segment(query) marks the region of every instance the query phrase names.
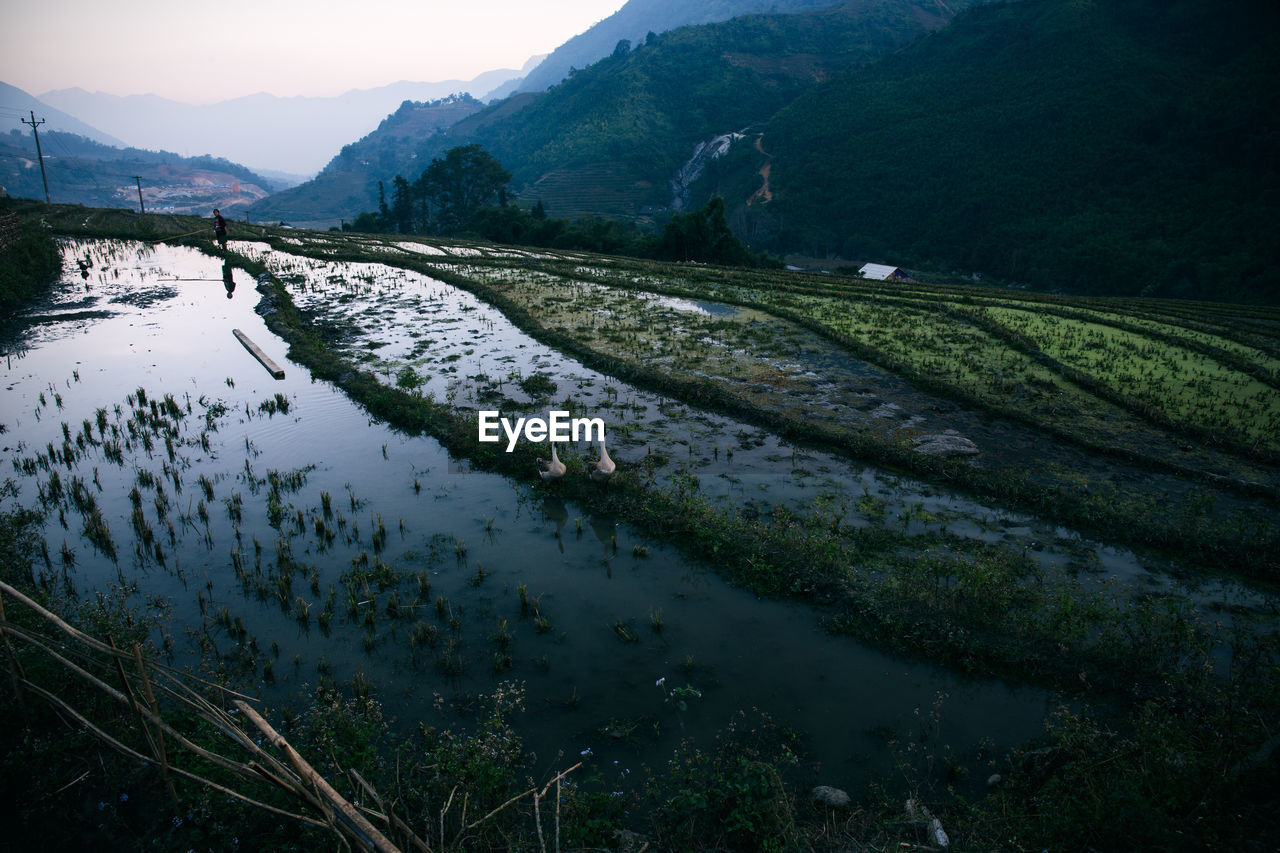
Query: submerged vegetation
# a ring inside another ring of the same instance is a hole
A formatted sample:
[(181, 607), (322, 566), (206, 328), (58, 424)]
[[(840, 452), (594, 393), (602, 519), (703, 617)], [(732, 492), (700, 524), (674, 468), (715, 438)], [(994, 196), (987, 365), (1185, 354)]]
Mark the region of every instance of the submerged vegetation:
[[(959, 848), (1118, 849), (1248, 843), (1267, 837), (1279, 775), (1270, 721), (1280, 712), (1280, 652), (1269, 585), (1277, 569), (1275, 426), (1280, 318), (1265, 310), (1140, 300), (1070, 300), (975, 288), (641, 262), (443, 242), (262, 230), (220, 254), (259, 278), (260, 312), (299, 363), (402, 432), (430, 435), (472, 469), (498, 472), (563, 508), (553, 535), (560, 544), (584, 536), (584, 515), (625, 521), (650, 539), (620, 543), (617, 530), (594, 530), (608, 561), (650, 562), (650, 543), (668, 543), (757, 595), (810, 602), (829, 636), (853, 636), (897, 654), (1046, 689), (1062, 700), (1040, 739), (1008, 752), (988, 745), (961, 759), (942, 746), (947, 704), (920, 711), (915, 733), (894, 744), (901, 778), (879, 780), (850, 811), (809, 801), (814, 777), (801, 734), (744, 708), (713, 744), (690, 740), (634, 781), (602, 764), (565, 780), (554, 819), (565, 847), (617, 846), (615, 831), (637, 831), (662, 849), (879, 849), (928, 841), (934, 817)], [(93, 631), (154, 640), (157, 654), (171, 654), (170, 628), (143, 622), (124, 602), (147, 600), (130, 566), (195, 587), (201, 619), (191, 636), (217, 681), (263, 689), (299, 667), (255, 626), (249, 601), (276, 607), (301, 632), (370, 658), (401, 646), (413, 668), (451, 684), (479, 671), (496, 681), (486, 697), (437, 697), (472, 725), (395, 729), (367, 677), (336, 683), (324, 658), (311, 697), (281, 712), (290, 740), (332, 769), (355, 768), (434, 849), (453, 849), (459, 829), (552, 776), (521, 744), (516, 672), (546, 670), (570, 620), (532, 575), (508, 575), (469, 535), (434, 533), (422, 550), (403, 546), (408, 522), (357, 488), (315, 484), (316, 468), (281, 465), (244, 438), (245, 466), (231, 478), (188, 470), (189, 459), (218, 447), (228, 419), (294, 419), (304, 407), (284, 393), (262, 394), (238, 409), (193, 393), (141, 387), (61, 425), (62, 398), (51, 385), (33, 416), (51, 419), (48, 446), (22, 446), (12, 454), (13, 476), (36, 484), (40, 503), (4, 515), (8, 575)], [(1062, 525), (1054, 541), (982, 535), (984, 520), (930, 501), (891, 507), (883, 494), (813, 487), (794, 497), (742, 501), (715, 481), (742, 476), (764, 428), (795, 446), (771, 461), (801, 480), (850, 458), (892, 465), (944, 493), (958, 491)], [(567, 475), (543, 485), (529, 442), (509, 453), (476, 437), (479, 408), (531, 415), (562, 407), (602, 406), (619, 469), (605, 490), (588, 480), (581, 451), (562, 448)], [(494, 316), (423, 289), (413, 275), (453, 284), (496, 306), (525, 333), (601, 372), (599, 381), (543, 357), (508, 376), (466, 375)], [(709, 674), (688, 654), (653, 690), (661, 714), (609, 724), (609, 741), (683, 728), (702, 705)], [(638, 611), (601, 613), (598, 635), (617, 656), (680, 635), (681, 610), (647, 603)], [(130, 773), (122, 761), (91, 770), (103, 814), (95, 831), (90, 807), (70, 816), (92, 837), (139, 838), (147, 817), (107, 791)], [(550, 850), (551, 804), (532, 799), (476, 829), (474, 843)], [(1130, 583), (1102, 572), (1097, 549), (1073, 531), (1159, 549), (1144, 564), (1171, 568), (1172, 582)], [(654, 445), (678, 400), (693, 421), (714, 410), (740, 420), (740, 434)], [(121, 570), (99, 616), (76, 616), (76, 569), (95, 554)], [(79, 774), (72, 745), (30, 728), (6, 752)], [(232, 572), (244, 598), (220, 598), (179, 555), (183, 540), (199, 540), (211, 567)], [(201, 802), (202, 841), (226, 843), (236, 821), (214, 797)], [(52, 777), (15, 801), (27, 820), (46, 819)], [(950, 427), (974, 445), (941, 457), (918, 449)], [(39, 543), (39, 518), (60, 519), (71, 541)], [(117, 480), (126, 499), (122, 520), (100, 508)], [(78, 210), (59, 229), (80, 233), (91, 217)], [(1252, 582), (1235, 597), (1215, 591), (1243, 576)], [(494, 537), (505, 522), (487, 517), (475, 529)], [(1040, 558), (1044, 549), (1076, 555), (1062, 564)], [(158, 777), (138, 789), (164, 802)], [(400, 485), (418, 495), (423, 485), (414, 471)], [(266, 835), (281, 850), (307, 842)], [(249, 524), (259, 514), (268, 522), (263, 540)], [(580, 702), (576, 688), (562, 701), (570, 715)], [(473, 595), (503, 603), (477, 612)]]

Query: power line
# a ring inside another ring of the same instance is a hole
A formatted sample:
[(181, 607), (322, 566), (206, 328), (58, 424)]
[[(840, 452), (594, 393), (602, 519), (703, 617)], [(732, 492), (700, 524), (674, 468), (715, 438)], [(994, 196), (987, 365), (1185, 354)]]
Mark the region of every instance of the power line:
[(46, 198), (46, 204), (51, 204), (41, 149), (37, 129), (39, 125), (45, 123), (45, 119), (36, 120), (32, 110), (30, 113), (30, 121), (22, 119), (22, 123), (30, 125), (34, 134), (39, 159)]

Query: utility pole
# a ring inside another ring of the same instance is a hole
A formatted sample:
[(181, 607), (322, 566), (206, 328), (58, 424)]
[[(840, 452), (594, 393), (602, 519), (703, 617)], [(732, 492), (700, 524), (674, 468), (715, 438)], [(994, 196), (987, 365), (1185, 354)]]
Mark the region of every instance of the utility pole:
[(23, 119), (19, 119), (23, 124), (29, 124), (32, 128), (36, 144), (38, 157), (40, 164), (47, 204), (51, 204), (41, 149), (39, 141), (37, 127), (41, 124), (45, 123), (45, 119), (36, 120), (34, 116), (34, 112), (30, 110), (30, 121)]
[(145, 214), (145, 210), (140, 182), (140, 176), (135, 175), (134, 177), (137, 184), (140, 209), (140, 213)]

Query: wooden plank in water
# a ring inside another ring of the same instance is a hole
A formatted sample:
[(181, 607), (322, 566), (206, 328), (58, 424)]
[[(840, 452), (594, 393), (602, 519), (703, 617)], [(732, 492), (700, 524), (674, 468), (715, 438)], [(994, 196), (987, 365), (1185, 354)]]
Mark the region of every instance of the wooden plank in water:
[(245, 333), (238, 329), (233, 329), (233, 334), (242, 344), (268, 371), (276, 379), (284, 379), (285, 371), (281, 368), (254, 343)]

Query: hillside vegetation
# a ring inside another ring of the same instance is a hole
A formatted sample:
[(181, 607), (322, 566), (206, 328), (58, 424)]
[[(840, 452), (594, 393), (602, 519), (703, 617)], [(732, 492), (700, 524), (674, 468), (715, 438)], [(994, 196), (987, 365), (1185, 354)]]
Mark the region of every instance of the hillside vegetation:
[(846, 72), (795, 101), (771, 120), (763, 141), (772, 158), (773, 221), (778, 224), (776, 246), (805, 247), (811, 254), (891, 260), (942, 269), (974, 270), (1047, 289), (1275, 302), (1280, 296), (1280, 248), (1271, 231), (1280, 202), (1280, 95), (1274, 83), (1280, 71), (1280, 20), (1276, 5), (1251, 1), (1222, 5), (1144, 0), (1029, 0), (974, 9), (943, 30), (865, 69)]
[[(676, 29), (632, 46), (622, 45), (609, 57), (571, 77), (509, 117), (484, 124), (484, 112), (451, 131), (453, 136), (467, 134), (490, 150), (512, 172), (517, 189), (556, 169), (577, 169), (603, 162), (621, 164), (652, 185), (649, 203), (666, 206), (670, 199), (669, 183), (699, 142), (764, 121), (823, 78), (848, 65), (867, 61), (946, 23), (949, 16), (934, 3), (920, 0), (885, 0), (873, 3), (847, 3), (833, 9), (802, 14), (745, 16), (719, 24)], [(559, 215), (553, 199), (542, 199), (550, 215)]]
[(591, 65), (610, 54), (620, 40), (640, 42), (651, 32), (660, 34), (679, 27), (724, 21), (742, 15), (763, 13), (784, 14), (837, 5), (841, 0), (706, 0), (696, 4), (675, 0), (631, 0), (611, 16), (561, 45), (535, 68), (515, 87), (515, 91), (541, 91), (557, 84), (574, 71)]
[(45, 292), (56, 279), (62, 267), (61, 255), (50, 231), (38, 223), (30, 213), (35, 206), (6, 199), (0, 201), (0, 315), (7, 324), (13, 314)]
[[(746, 16), (719, 24), (679, 28), (636, 44), (620, 43), (611, 55), (541, 94), (521, 93), (461, 119), (454, 115), (446, 131), (427, 136), (428, 128), (406, 134), (396, 116), (333, 162), (325, 172), (359, 172), (366, 197), (355, 202), (355, 179), (345, 178), (339, 193), (328, 189), (326, 175), (255, 207), (255, 214), (273, 218), (287, 213), (296, 219), (354, 215), (375, 206), (378, 179), (388, 186), (397, 173), (413, 182), (431, 159), (460, 144), (480, 143), (514, 174), (514, 187), (530, 205), (540, 200), (552, 217), (598, 214), (633, 219), (663, 214), (671, 200), (670, 182), (699, 142), (764, 121), (823, 78), (851, 64), (874, 58), (946, 22), (949, 16), (934, 0), (875, 0), (804, 14)], [(947, 4), (954, 10), (970, 5), (970, 0)]]
[[(659, 227), (673, 212), (723, 195), (733, 230), (751, 249), (821, 258), (892, 262), (941, 273), (957, 272), (1044, 290), (1274, 302), (1280, 298), (1280, 252), (1268, 229), (1280, 206), (1278, 13), (1273, 4), (1250, 0), (1218, 9), (1186, 0), (1169, 4), (1146, 0), (1037, 0), (992, 4), (867, 0), (799, 14), (753, 15), (619, 43), (612, 54), (542, 93), (518, 95), (470, 114), (450, 126), (405, 132), (393, 121), (344, 154), (346, 164), (359, 153), (359, 178), (346, 177), (339, 192), (319, 182), (293, 191), (295, 219), (307, 211), (349, 216), (376, 206), (377, 183), (403, 174), (412, 182), (428, 160), (459, 144), (481, 144), (509, 170), (523, 205), (539, 204), (552, 218), (605, 216)], [(698, 145), (729, 133), (734, 142), (679, 194), (674, 182)], [(262, 210), (284, 210), (274, 198)]]

